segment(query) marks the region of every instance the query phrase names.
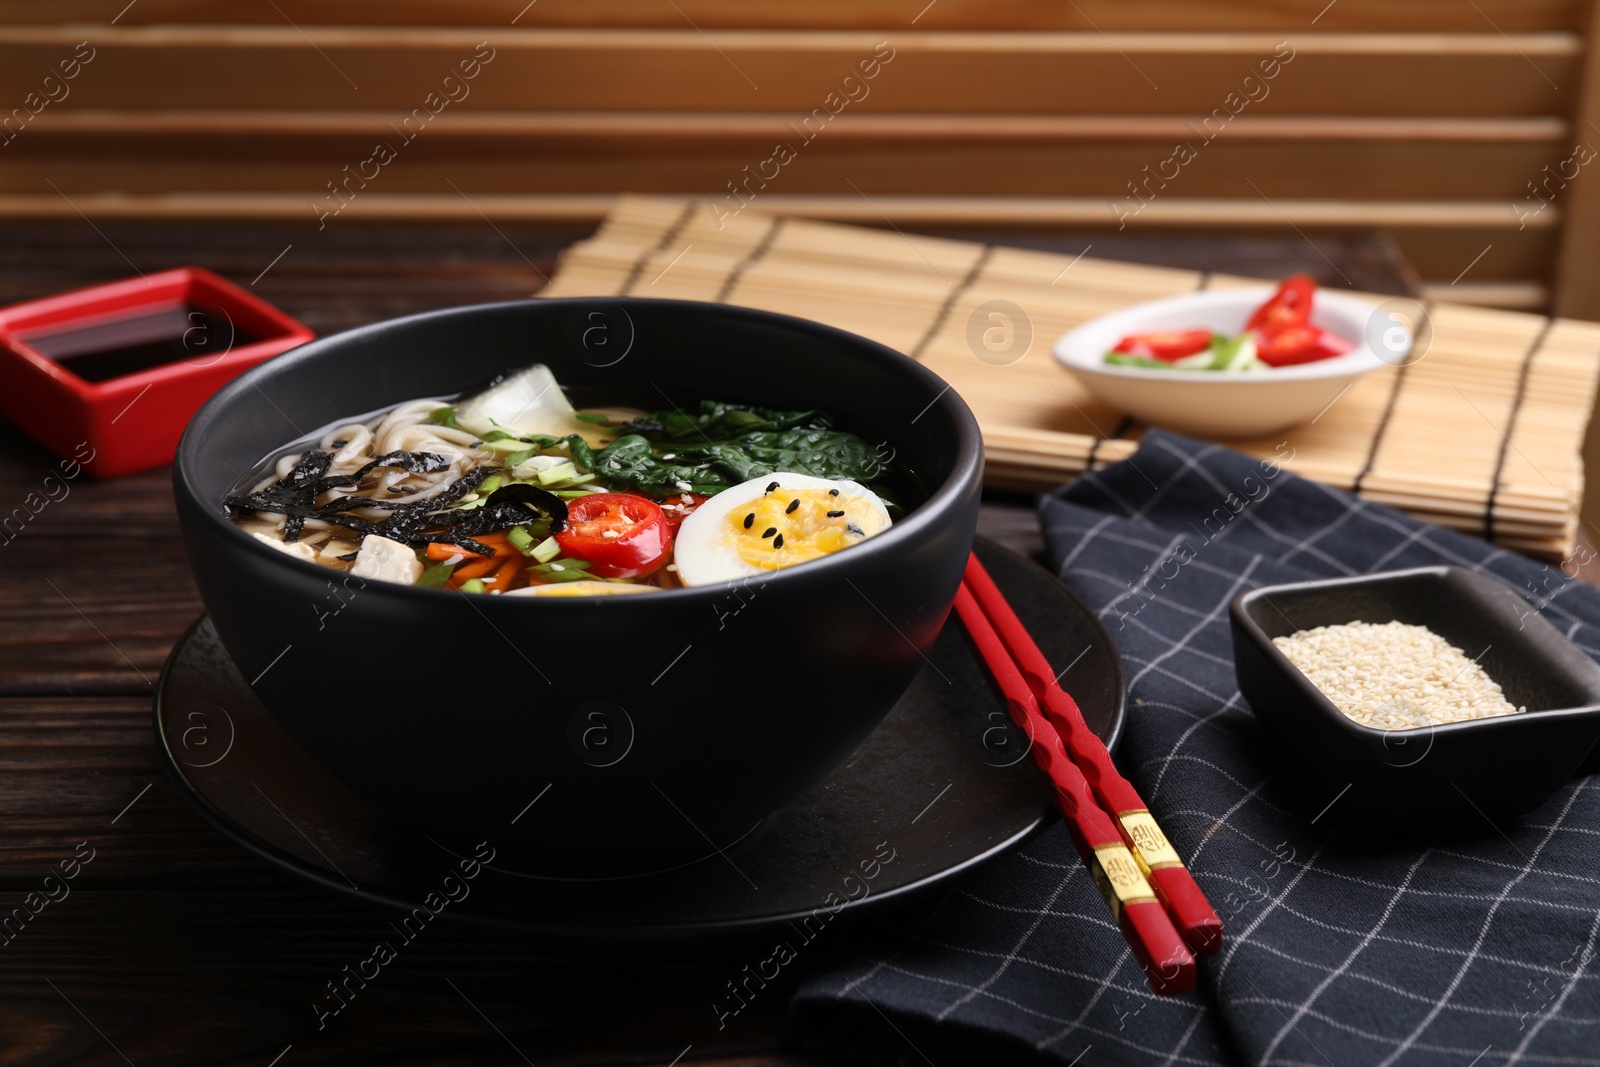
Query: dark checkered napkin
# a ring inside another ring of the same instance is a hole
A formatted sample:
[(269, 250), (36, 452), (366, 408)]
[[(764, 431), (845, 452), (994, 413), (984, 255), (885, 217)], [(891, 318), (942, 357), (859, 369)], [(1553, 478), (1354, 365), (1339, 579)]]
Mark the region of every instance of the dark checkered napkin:
[(1271, 1064), (1337, 1067), (1433, 1064), (1454, 1066), (1600, 1064), (1600, 788), (1593, 777), (1575, 780), (1518, 823), (1497, 826), (1477, 817), (1416, 838), (1373, 837), (1341, 819), (1337, 798), (1305, 793), (1239, 696), (1233, 672), (1227, 603), (1250, 586), (1440, 563), (1469, 567), (1503, 581), (1584, 649), (1600, 657), (1600, 592), (1514, 553), (1368, 503), (1221, 447), (1153, 430), (1132, 459), (1081, 478), (1042, 502), (1049, 553), (1064, 579), (1098, 612), (1118, 645), (1129, 680), (1130, 720), (1117, 763), (1138, 787), (1227, 924), (1226, 951), (1202, 963), (1200, 992), (1191, 998), (1153, 998), (1059, 825), (961, 881), (910, 937), (811, 979), (792, 1003), (793, 1032), (805, 1043), (840, 1053), (897, 1063)]

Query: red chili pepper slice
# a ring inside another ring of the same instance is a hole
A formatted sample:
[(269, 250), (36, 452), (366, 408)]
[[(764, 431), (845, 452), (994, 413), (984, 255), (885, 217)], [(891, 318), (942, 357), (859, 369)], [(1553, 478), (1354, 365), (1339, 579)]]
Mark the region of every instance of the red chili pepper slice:
[(1304, 325), (1308, 323), (1314, 303), (1315, 283), (1309, 276), (1298, 274), (1286, 278), (1279, 286), (1275, 293), (1253, 313), (1246, 325), (1246, 330), (1258, 330), (1270, 333), (1292, 326)]
[(1318, 358), (1330, 358), (1348, 353), (1354, 349), (1355, 345), (1351, 342), (1337, 335), (1324, 331), (1318, 341)]
[(683, 520), (710, 497), (692, 493), (679, 493), (660, 502), (666, 521), (674, 536)]
[(1117, 352), (1170, 362), (1205, 351), (1211, 346), (1212, 332), (1203, 328), (1194, 330), (1153, 332), (1126, 336), (1113, 349)]
[(589, 574), (605, 578), (630, 578), (650, 573), (660, 567), (670, 556), (674, 532), (659, 505), (643, 497), (625, 493), (599, 493), (578, 498), (569, 502), (566, 526), (554, 536), (564, 555), (590, 562)]
[(1340, 355), (1354, 347), (1350, 343), (1308, 324), (1288, 326), (1271, 332), (1258, 331), (1256, 335), (1257, 357), (1270, 366), (1279, 367), (1307, 363)]

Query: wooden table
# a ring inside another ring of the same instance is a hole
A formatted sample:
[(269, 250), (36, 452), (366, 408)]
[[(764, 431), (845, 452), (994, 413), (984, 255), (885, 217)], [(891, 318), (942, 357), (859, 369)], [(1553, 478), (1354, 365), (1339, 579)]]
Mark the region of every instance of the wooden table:
[[(294, 880), (231, 845), (183, 802), (158, 763), (151, 728), (152, 686), (174, 641), (202, 610), (179, 542), (166, 470), (109, 482), (76, 481), (15, 535), (0, 535), (0, 699), (0, 903), (7, 914), (63, 860), (94, 853), (65, 898), (49, 903), (0, 950), (0, 1060), (37, 1064), (333, 1064), (592, 1063), (799, 1064), (819, 1062), (784, 1040), (786, 991), (775, 986), (720, 1031), (710, 1002), (749, 957), (746, 944), (680, 946), (633, 959), (559, 955), (530, 940), (445, 924), (429, 930), (320, 1033), (310, 1006), (344, 965), (364, 958), (385, 930), (385, 912)], [(85, 221), (7, 226), (0, 233), (0, 304), (186, 263), (206, 266), (256, 291), (322, 333), (429, 308), (524, 297), (550, 272), (557, 251), (587, 231), (521, 226), (336, 226), (148, 224), (95, 225)], [(1328, 255), (1361, 290), (1409, 292), (1410, 274), (1385, 240), (1374, 235), (1318, 239), (1318, 248), (1279, 240), (988, 232), (983, 237), (1076, 252), (1093, 240), (1096, 255), (1273, 276), (1297, 269), (1332, 276)], [(53, 459), (8, 427), (0, 426), (0, 515), (41, 489)], [(1041, 547), (1029, 499), (997, 496), (985, 501), (981, 530), (1025, 552)]]

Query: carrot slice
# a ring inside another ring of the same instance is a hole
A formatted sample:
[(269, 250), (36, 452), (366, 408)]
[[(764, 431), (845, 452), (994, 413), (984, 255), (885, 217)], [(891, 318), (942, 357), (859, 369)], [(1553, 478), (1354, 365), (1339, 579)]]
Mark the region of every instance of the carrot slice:
[(513, 587), (526, 562), (519, 553), (504, 562), (494, 574), (494, 588), (503, 592)]
[(480, 557), (469, 562), (465, 562), (453, 571), (451, 577), (452, 584), (484, 576), (514, 555), (519, 557), (521, 553), (508, 543), (493, 546), (494, 554), (488, 557)]
[(457, 557), (475, 556), (479, 554), (464, 547), (452, 544), (429, 542), (425, 553), (430, 560), (442, 562)]
[[(481, 554), (461, 545), (433, 542), (429, 542), (425, 553), (429, 559), (436, 561), (446, 561), (457, 556), (480, 556)], [(494, 551), (493, 555), (497, 556), (501, 554), (500, 547), (508, 545), (508, 532), (503, 530), (474, 536), (474, 540), (491, 547)]]
[(484, 557), (458, 566), (451, 574), (451, 584), (456, 585), (469, 579), (486, 575), (496, 566), (497, 560), (493, 557)]

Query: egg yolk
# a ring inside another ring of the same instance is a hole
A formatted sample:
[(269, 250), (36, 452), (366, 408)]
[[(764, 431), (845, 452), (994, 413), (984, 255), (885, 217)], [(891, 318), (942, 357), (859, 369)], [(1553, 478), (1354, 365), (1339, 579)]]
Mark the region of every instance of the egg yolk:
[(816, 559), (854, 544), (879, 531), (883, 521), (867, 499), (823, 489), (789, 489), (780, 487), (729, 513), (728, 520), (739, 557), (748, 564), (765, 569), (777, 569)]

